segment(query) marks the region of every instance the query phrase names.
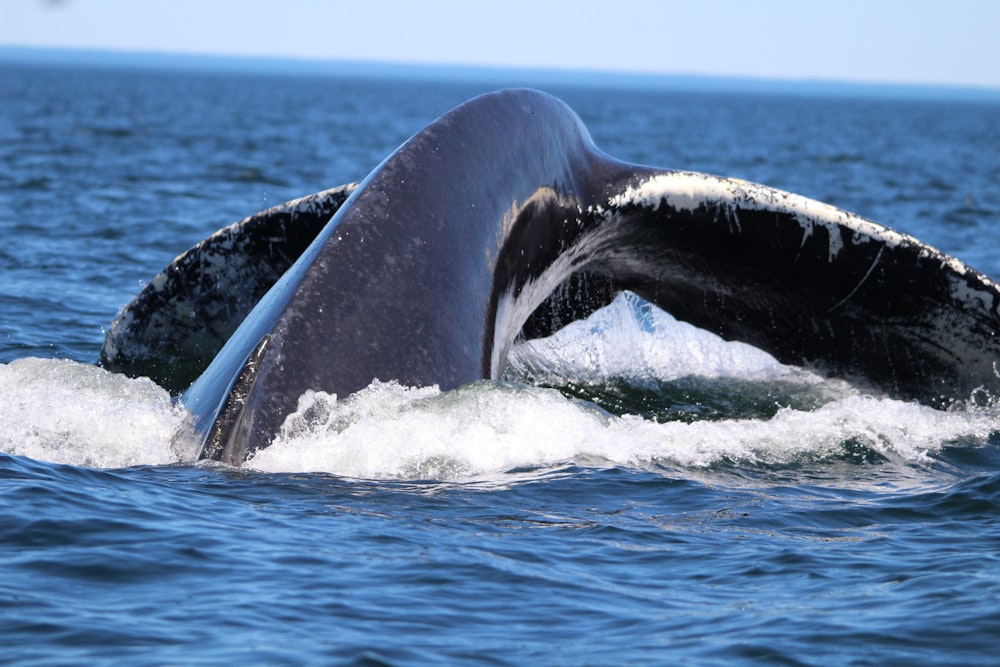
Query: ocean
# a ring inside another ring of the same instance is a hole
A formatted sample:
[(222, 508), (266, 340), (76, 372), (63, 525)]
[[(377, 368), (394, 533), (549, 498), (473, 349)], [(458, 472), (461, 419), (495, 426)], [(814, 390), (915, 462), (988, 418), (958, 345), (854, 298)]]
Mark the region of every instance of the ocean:
[[(448, 109), (497, 85), (418, 78), (17, 64), (0, 62), (0, 634), (0, 662), (10, 665), (412, 665), (416, 664), (549, 665), (984, 665), (1000, 663), (1000, 409), (988, 402), (942, 410), (871, 394), (696, 329), (630, 295), (552, 337), (518, 347), (505, 380), (479, 382), (450, 391), (379, 381), (351, 397), (304, 396), (299, 404), (324, 414), (238, 468), (195, 462), (171, 443), (185, 416), (168, 392), (150, 381), (115, 375), (95, 366), (105, 331), (119, 309), (174, 257), (217, 229), (267, 207), (365, 176), (406, 139)], [(622, 160), (742, 178), (819, 199), (907, 233), (1000, 279), (1000, 100), (948, 97), (694, 90), (550, 84), (544, 87), (579, 113), (599, 148)]]

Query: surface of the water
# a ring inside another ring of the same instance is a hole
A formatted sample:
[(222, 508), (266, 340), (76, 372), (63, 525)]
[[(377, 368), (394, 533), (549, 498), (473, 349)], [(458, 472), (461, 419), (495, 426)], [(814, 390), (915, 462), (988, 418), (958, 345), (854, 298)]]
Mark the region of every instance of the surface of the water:
[[(179, 253), (216, 229), (268, 206), (362, 177), (409, 136), (443, 112), (484, 89), (473, 85), (3, 66), (0, 77), (0, 663), (13, 664), (997, 664), (1000, 611), (1000, 415), (994, 408), (946, 412), (877, 397), (789, 368), (746, 346), (723, 343), (627, 298), (547, 343), (520, 350), (509, 383), (479, 383), (451, 392), (376, 384), (352, 398), (304, 395), (298, 428), (241, 470), (192, 464), (169, 444), (183, 414), (157, 386), (94, 369), (104, 328), (141, 285)], [(1000, 278), (1000, 106), (987, 104), (576, 89), (553, 90), (581, 115), (599, 147), (620, 159), (744, 178), (814, 197), (895, 227)], [(547, 370), (577, 380), (560, 392), (515, 381)]]

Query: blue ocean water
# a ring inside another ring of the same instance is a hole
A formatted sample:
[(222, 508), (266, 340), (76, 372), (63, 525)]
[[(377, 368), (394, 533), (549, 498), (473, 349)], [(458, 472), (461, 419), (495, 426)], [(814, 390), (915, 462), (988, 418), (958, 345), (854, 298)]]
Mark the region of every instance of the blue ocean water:
[[(298, 429), (240, 469), (194, 463), (170, 439), (184, 416), (162, 388), (94, 367), (105, 326), (141, 286), (178, 254), (218, 228), (271, 205), (363, 177), (411, 133), (486, 87), (472, 83), (5, 64), (0, 73), (0, 661), (18, 665), (83, 664), (997, 664), (1000, 611), (1000, 412), (995, 406), (942, 411), (876, 396), (781, 364), (752, 348), (715, 339), (627, 296), (585, 322), (517, 352), (507, 382), (481, 382), (450, 392), (378, 382), (353, 397), (302, 396)], [(900, 229), (1000, 279), (1000, 104), (983, 101), (773, 95), (548, 86), (580, 114), (600, 148), (620, 159), (744, 178), (817, 198)], [(579, 381), (563, 391), (520, 382), (553, 369)]]

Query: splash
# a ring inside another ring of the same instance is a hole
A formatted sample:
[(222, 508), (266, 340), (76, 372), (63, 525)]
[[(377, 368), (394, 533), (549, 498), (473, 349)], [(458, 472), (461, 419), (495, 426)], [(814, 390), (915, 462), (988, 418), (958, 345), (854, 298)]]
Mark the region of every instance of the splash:
[(835, 400), (809, 411), (781, 407), (772, 418), (660, 423), (634, 415), (614, 416), (586, 402), (567, 398), (557, 390), (484, 380), (447, 393), (433, 388), (416, 389), (378, 382), (342, 401), (329, 394), (309, 392), (300, 399), (298, 411), (289, 418), (277, 442), (251, 459), (248, 466), (265, 471), (320, 471), (358, 478), (455, 479), (498, 475), (519, 468), (548, 467), (569, 463), (588, 466), (671, 467), (705, 468), (723, 462), (766, 464), (805, 463), (830, 459), (852, 459), (862, 450), (865, 458), (882, 458), (919, 463), (954, 440), (984, 440), (1000, 427), (1000, 416), (971, 412), (943, 412), (917, 404), (858, 395)]
[[(273, 445), (256, 453), (246, 466), (264, 472), (320, 472), (365, 479), (510, 479), (511, 472), (567, 465), (701, 471), (720, 464), (779, 465), (840, 461), (863, 464), (891, 461), (922, 466), (949, 444), (980, 445), (1000, 431), (1000, 411), (993, 406), (942, 411), (917, 404), (870, 396), (844, 383), (781, 364), (763, 352), (743, 344), (727, 342), (681, 322), (632, 295), (625, 295), (584, 321), (574, 323), (551, 337), (516, 346), (504, 381), (480, 381), (449, 392), (377, 381), (347, 398), (310, 390), (301, 397)], [(106, 468), (183, 463), (193, 461), (197, 450), (183, 438), (188, 414), (151, 380), (130, 378), (74, 361), (22, 359), (0, 367), (0, 451), (57, 463)]]
[[(318, 392), (305, 393), (274, 446), (258, 452), (248, 465), (266, 471), (321, 471), (361, 478), (454, 479), (499, 475), (511, 470), (572, 464), (609, 466), (706, 468), (723, 462), (775, 465), (831, 460), (923, 462), (951, 442), (983, 442), (1000, 428), (997, 410), (940, 411), (919, 404), (869, 396), (839, 380), (828, 380), (801, 368), (784, 365), (762, 351), (742, 343), (728, 342), (678, 320), (627, 292), (609, 306), (545, 339), (523, 342), (512, 350), (504, 382), (478, 382), (450, 392), (378, 382), (345, 399)], [(692, 418), (677, 407), (678, 400), (699, 408)], [(628, 400), (617, 400), (624, 381)]]
[(174, 463), (192, 457), (192, 451), (179, 451), (172, 441), (184, 422), (186, 411), (172, 403), (169, 393), (148, 379), (133, 379), (86, 364), (68, 360), (25, 358), (0, 367), (0, 451), (46, 461), (92, 467), (107, 468)]
[(739, 378), (749, 380), (793, 379), (801, 383), (818, 384), (823, 378), (796, 367), (784, 365), (765, 352), (741, 342), (728, 342), (708, 332), (683, 322), (630, 292), (623, 292), (608, 306), (597, 311), (588, 318), (570, 324), (549, 337), (522, 342), (510, 351), (506, 378), (536, 384), (560, 384), (568, 380), (600, 383), (612, 378), (628, 378), (633, 383), (670, 380), (691, 376), (706, 378)]

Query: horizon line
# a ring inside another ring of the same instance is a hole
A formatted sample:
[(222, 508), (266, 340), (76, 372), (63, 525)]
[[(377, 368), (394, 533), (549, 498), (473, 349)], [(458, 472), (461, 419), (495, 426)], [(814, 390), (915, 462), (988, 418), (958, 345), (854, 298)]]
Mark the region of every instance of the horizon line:
[[(476, 83), (484, 74), (489, 79), (533, 78), (539, 83), (558, 83), (564, 85), (606, 85), (631, 88), (731, 92), (823, 92), (836, 95), (860, 94), (866, 96), (921, 96), (1000, 101), (1000, 87), (966, 84), (859, 81), (846, 79), (771, 77), (760, 76), (640, 71), (546, 66), (533, 67), (505, 65), (451, 63), (431, 61), (414, 62), (343, 59), (276, 55), (261, 55), (87, 47), (0, 44), (0, 63), (10, 63), (120, 66), (130, 68), (153, 67), (166, 70), (171, 65), (188, 65), (202, 71), (237, 71), (247, 73), (278, 73), (306, 75), (377, 76), (385, 78), (409, 74), (432, 75), (443, 81)], [(87, 58), (89, 62), (74, 61), (73, 56)]]

